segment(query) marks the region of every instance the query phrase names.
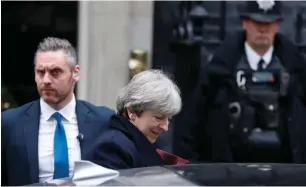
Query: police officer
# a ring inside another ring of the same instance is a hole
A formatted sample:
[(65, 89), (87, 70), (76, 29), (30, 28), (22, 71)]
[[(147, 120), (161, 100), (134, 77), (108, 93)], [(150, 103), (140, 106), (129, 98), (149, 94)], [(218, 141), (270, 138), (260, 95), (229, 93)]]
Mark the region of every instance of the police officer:
[(184, 122), (189, 131), (182, 135), (174, 147), (174, 153), (194, 161), (235, 162), (305, 163), (306, 163), (306, 111), (305, 107), (306, 89), (306, 63), (295, 45), (278, 32), (281, 23), (283, 19), (281, 13), (281, 2), (277, 1), (261, 0), (263, 1), (250, 1), (246, 2), (245, 10), (241, 15), (244, 31), (235, 33), (227, 39), (223, 43), (216, 51), (212, 59), (203, 72), (200, 82), (193, 96), (193, 101), (185, 114)]

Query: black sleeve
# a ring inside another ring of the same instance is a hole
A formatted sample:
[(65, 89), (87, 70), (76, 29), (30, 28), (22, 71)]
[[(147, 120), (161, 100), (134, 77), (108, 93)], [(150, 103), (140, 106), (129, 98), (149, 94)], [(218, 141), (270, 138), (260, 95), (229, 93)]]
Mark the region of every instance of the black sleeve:
[[(1, 186), (8, 186), (7, 175), (7, 169), (5, 168), (7, 168), (6, 164), (7, 166), (6, 158), (5, 160), (6, 156), (5, 146), (2, 142), (1, 149)], [(4, 140), (0, 141), (3, 142), (3, 141)]]
[[(209, 116), (217, 110), (221, 110), (220, 107), (215, 105), (215, 101), (218, 100), (221, 80), (214, 71), (218, 71), (220, 66), (223, 67), (222, 62), (217, 57), (213, 57), (212, 61), (207, 65), (201, 74), (201, 78), (190, 100), (186, 104), (186, 110), (184, 113), (181, 121), (186, 127), (182, 133), (180, 140), (181, 144), (180, 150), (182, 157), (188, 159), (192, 162), (209, 162), (213, 161), (217, 162), (230, 162), (232, 159), (228, 139), (227, 128), (222, 121), (227, 119), (215, 119)], [(220, 97), (227, 97), (225, 94)]]
[(207, 115), (207, 106), (206, 99), (204, 95), (202, 95), (202, 85), (198, 84), (192, 95), (189, 100), (186, 104), (186, 111), (182, 115), (182, 122), (185, 126), (184, 130), (181, 136), (181, 152), (185, 155), (181, 155), (185, 158), (189, 159), (191, 162), (208, 161), (210, 160), (209, 155), (210, 155), (211, 145), (210, 141), (207, 135), (206, 123)]
[(2, 112), (1, 127), (1, 186), (6, 186), (10, 185), (8, 183), (7, 169), (6, 152), (6, 144), (7, 139), (6, 128), (8, 124), (7, 123), (5, 119), (5, 113)]
[(211, 143), (207, 129), (206, 123), (210, 103), (209, 101), (213, 99), (212, 96), (213, 88), (211, 83), (210, 85), (208, 67), (204, 68), (200, 75), (199, 80), (196, 87), (191, 95), (188, 99), (184, 104), (183, 112), (180, 116), (179, 123), (183, 125), (181, 125), (181, 130), (179, 138), (179, 142), (180, 146), (176, 148), (177, 154), (187, 159), (192, 162), (203, 162), (211, 160)]
[(301, 89), (302, 89), (300, 94), (301, 98), (302, 99), (304, 104), (306, 105), (306, 60), (305, 56), (304, 56), (300, 54), (298, 54), (298, 56), (300, 60), (300, 65), (299, 63), (300, 67), (296, 69), (298, 69), (299, 82), (300, 80), (301, 84)]
[(125, 151), (118, 145), (114, 143), (110, 142), (101, 142), (93, 151), (93, 153), (91, 157), (91, 161), (101, 166), (112, 169), (116, 170), (119, 169), (126, 169), (131, 168), (133, 167), (131, 163), (131, 155)]

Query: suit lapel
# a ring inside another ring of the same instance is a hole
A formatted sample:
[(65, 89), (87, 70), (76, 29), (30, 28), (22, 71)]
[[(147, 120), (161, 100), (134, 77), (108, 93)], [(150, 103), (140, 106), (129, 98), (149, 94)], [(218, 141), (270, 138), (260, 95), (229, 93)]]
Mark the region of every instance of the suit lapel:
[[(27, 153), (31, 179), (33, 184), (39, 181), (39, 172), (38, 149), (38, 138), (40, 118), (40, 101), (38, 100), (33, 102), (31, 106), (27, 109), (25, 114), (20, 118), (20, 122), (23, 123), (24, 134), (26, 150)], [(81, 154), (81, 158), (83, 159), (85, 155), (86, 151), (91, 145), (91, 141), (95, 133), (98, 129), (99, 125), (96, 125), (97, 121), (96, 117), (90, 111), (88, 107), (81, 101), (77, 100), (76, 103), (76, 111), (78, 123), (79, 133), (83, 135), (84, 139), (80, 140)]]
[(90, 147), (93, 134), (98, 130), (97, 127), (99, 125), (95, 125), (94, 120), (91, 112), (87, 106), (81, 101), (77, 100), (76, 103), (76, 110), (78, 125), (79, 130), (79, 134), (82, 134), (84, 139), (80, 140), (81, 154), (81, 159), (84, 159), (86, 155), (87, 149)]
[(31, 179), (33, 183), (35, 183), (39, 181), (39, 177), (38, 156), (38, 137), (39, 127), (40, 113), (40, 109), (39, 100), (35, 101), (34, 101), (32, 105), (28, 108), (25, 114), (21, 117), (20, 122), (23, 123), (25, 143), (26, 147), (30, 172)]

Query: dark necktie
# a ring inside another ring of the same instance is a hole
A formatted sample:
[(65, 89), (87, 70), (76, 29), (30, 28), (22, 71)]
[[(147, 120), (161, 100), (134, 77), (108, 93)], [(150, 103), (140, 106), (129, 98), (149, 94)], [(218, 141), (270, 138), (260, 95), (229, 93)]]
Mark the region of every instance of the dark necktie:
[(257, 70), (260, 71), (262, 71), (264, 69), (263, 66), (265, 63), (266, 62), (262, 59), (261, 59), (258, 64)]
[(60, 113), (57, 112), (53, 114), (53, 116), (57, 122), (54, 138), (54, 173), (53, 178), (56, 179), (60, 178), (69, 177), (69, 165), (68, 150), (67, 141), (66, 137), (65, 130), (62, 123), (62, 117)]

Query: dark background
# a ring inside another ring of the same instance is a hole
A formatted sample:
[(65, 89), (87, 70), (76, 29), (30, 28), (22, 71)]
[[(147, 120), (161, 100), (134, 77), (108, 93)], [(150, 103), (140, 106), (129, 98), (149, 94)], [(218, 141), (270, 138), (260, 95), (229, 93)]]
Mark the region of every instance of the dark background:
[[(2, 101), (9, 100), (14, 100), (18, 106), (38, 98), (34, 80), (33, 61), (34, 54), (38, 43), (41, 39), (47, 36), (56, 36), (66, 38), (77, 48), (78, 8), (78, 2), (69, 1), (65, 2), (27, 2), (1, 1), (2, 13), (1, 17), (2, 25), (2, 88), (6, 88), (9, 93), (2, 93)], [(183, 21), (182, 11), (183, 7), (191, 7), (187, 10), (191, 11), (194, 2), (156, 1), (154, 4), (153, 49), (152, 53), (153, 61), (153, 68), (161, 68), (174, 75), (182, 91), (184, 100), (187, 98), (197, 81), (200, 68), (203, 68), (214, 49), (219, 46), (223, 39), (233, 31), (241, 29), (241, 24), (238, 14), (238, 8), (243, 2), (227, 1), (211, 1), (203, 2), (203, 6), (207, 12), (203, 29), (203, 43), (200, 45), (187, 44), (174, 37), (174, 28)], [(306, 44), (306, 2), (294, 2), (284, 2), (284, 9), (285, 21), (282, 25), (281, 32), (285, 34), (293, 41), (303, 49)]]
[(34, 79), (34, 67), (33, 63), (34, 55), (38, 44), (41, 39), (48, 36), (54, 36), (66, 38), (75, 46), (77, 46), (77, 26), (78, 2), (17, 2), (1, 1), (2, 9), (1, 22), (2, 26), (2, 49), (1, 57), (2, 67), (2, 79), (1, 86), (6, 89), (9, 93), (2, 93), (2, 101), (9, 97), (8, 101), (14, 99), (18, 106), (33, 100), (39, 98)]

